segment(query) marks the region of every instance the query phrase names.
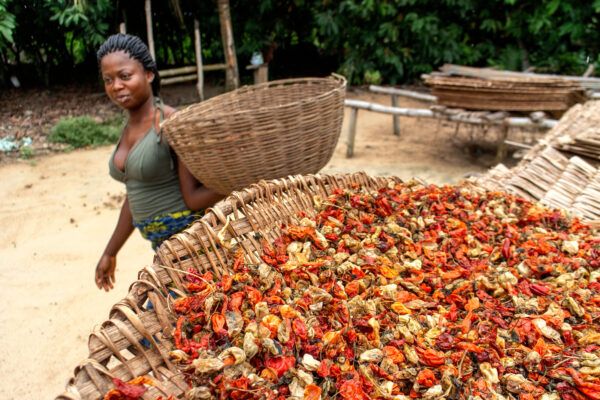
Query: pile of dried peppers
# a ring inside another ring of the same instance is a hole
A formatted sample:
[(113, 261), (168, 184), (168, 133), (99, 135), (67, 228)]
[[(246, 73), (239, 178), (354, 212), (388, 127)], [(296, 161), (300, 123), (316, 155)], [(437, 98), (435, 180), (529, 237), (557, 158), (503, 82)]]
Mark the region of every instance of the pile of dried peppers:
[(192, 388), (186, 395), (188, 399), (505, 399), (600, 399), (600, 240), (586, 225), (555, 210), (549, 210), (505, 193), (477, 191), (462, 187), (436, 187), (411, 183), (392, 185), (373, 193), (362, 189), (338, 190), (326, 199), (317, 199), (317, 217), (300, 216), (299, 224), (283, 227), (283, 235), (273, 243), (264, 243), (263, 264), (248, 266), (238, 254), (230, 274), (217, 280), (210, 274), (187, 274), (189, 295), (173, 303), (178, 317), (171, 356), (189, 380)]

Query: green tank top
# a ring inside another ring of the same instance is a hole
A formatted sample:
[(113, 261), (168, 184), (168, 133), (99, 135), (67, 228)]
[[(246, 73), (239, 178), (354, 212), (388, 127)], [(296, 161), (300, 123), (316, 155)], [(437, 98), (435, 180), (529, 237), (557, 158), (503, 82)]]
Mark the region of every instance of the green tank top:
[[(125, 184), (130, 207), (134, 222), (138, 223), (163, 214), (187, 210), (181, 191), (177, 172), (169, 146), (153, 126), (130, 150), (125, 162), (124, 171), (119, 170), (114, 163), (114, 158), (118, 144), (109, 159), (109, 174), (115, 179)], [(160, 104), (161, 122), (163, 118), (162, 106)]]

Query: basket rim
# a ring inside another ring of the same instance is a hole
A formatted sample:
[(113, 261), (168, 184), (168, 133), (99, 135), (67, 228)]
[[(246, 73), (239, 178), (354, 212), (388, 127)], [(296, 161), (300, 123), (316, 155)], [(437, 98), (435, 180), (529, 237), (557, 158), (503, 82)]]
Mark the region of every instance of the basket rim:
[(337, 91), (345, 90), (347, 86), (347, 80), (344, 76), (333, 73), (329, 76), (325, 77), (291, 78), (271, 81), (255, 85), (245, 85), (233, 91), (227, 92), (207, 100), (192, 104), (180, 110), (178, 110), (169, 118), (163, 121), (159, 126), (164, 129), (168, 135), (172, 124), (177, 124), (179, 117), (186, 117), (194, 110), (202, 107), (224, 97), (232, 96), (233, 94), (246, 93), (266, 87), (284, 86), (290, 84), (298, 82), (319, 81), (333, 81), (338, 83), (338, 86), (330, 89), (320, 94), (299, 100), (271, 106), (261, 107), (258, 109), (247, 109), (234, 112), (216, 111), (211, 112), (210, 117), (200, 118), (198, 119), (213, 120), (220, 118), (250, 114), (267, 113), (309, 102), (317, 101)]

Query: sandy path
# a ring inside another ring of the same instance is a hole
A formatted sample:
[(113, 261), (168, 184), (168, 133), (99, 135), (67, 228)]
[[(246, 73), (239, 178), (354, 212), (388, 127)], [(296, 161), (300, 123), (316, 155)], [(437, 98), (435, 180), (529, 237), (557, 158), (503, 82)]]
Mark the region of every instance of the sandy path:
[[(136, 231), (119, 255), (116, 288), (108, 294), (97, 290), (92, 280), (94, 267), (116, 222), (118, 211), (116, 198), (122, 195), (123, 187), (108, 176), (106, 163), (112, 148), (102, 148), (55, 155), (30, 162), (20, 162), (0, 167), (0, 277), (3, 287), (0, 297), (0, 379), (0, 399), (31, 399), (52, 398), (62, 391), (75, 366), (87, 356), (87, 338), (92, 328), (105, 320), (112, 305), (124, 296), (130, 283), (134, 281), (138, 270), (152, 261), (151, 248)], [(393, 136), (391, 117), (367, 112), (360, 112), (354, 159), (345, 159), (345, 126), (334, 158), (326, 168), (325, 172), (346, 172), (362, 170), (372, 174), (397, 175), (403, 178), (418, 176), (434, 183), (454, 183), (467, 172), (483, 172), (483, 167), (470, 163), (461, 152), (448, 144), (447, 132), (437, 130), (437, 125), (434, 121), (401, 119), (403, 132), (400, 138)], [(387, 102), (387, 98), (367, 95), (360, 98)]]

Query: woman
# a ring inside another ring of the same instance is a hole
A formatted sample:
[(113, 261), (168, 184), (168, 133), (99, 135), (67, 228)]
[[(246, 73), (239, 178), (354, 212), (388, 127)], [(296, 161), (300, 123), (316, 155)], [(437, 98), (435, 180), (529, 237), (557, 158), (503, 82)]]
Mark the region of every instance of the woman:
[(156, 65), (147, 47), (138, 37), (124, 34), (110, 36), (96, 53), (106, 93), (113, 102), (128, 112), (128, 118), (119, 142), (109, 160), (109, 174), (117, 180), (125, 183), (126, 195), (116, 227), (96, 267), (95, 281), (98, 287), (107, 291), (113, 288), (115, 280), (116, 255), (136, 227), (143, 237), (150, 240), (154, 249), (164, 240), (188, 226), (205, 209), (223, 197), (197, 181), (174, 154), (160, 131), (160, 123), (174, 112), (173, 108), (162, 104), (159, 98), (160, 79)]

